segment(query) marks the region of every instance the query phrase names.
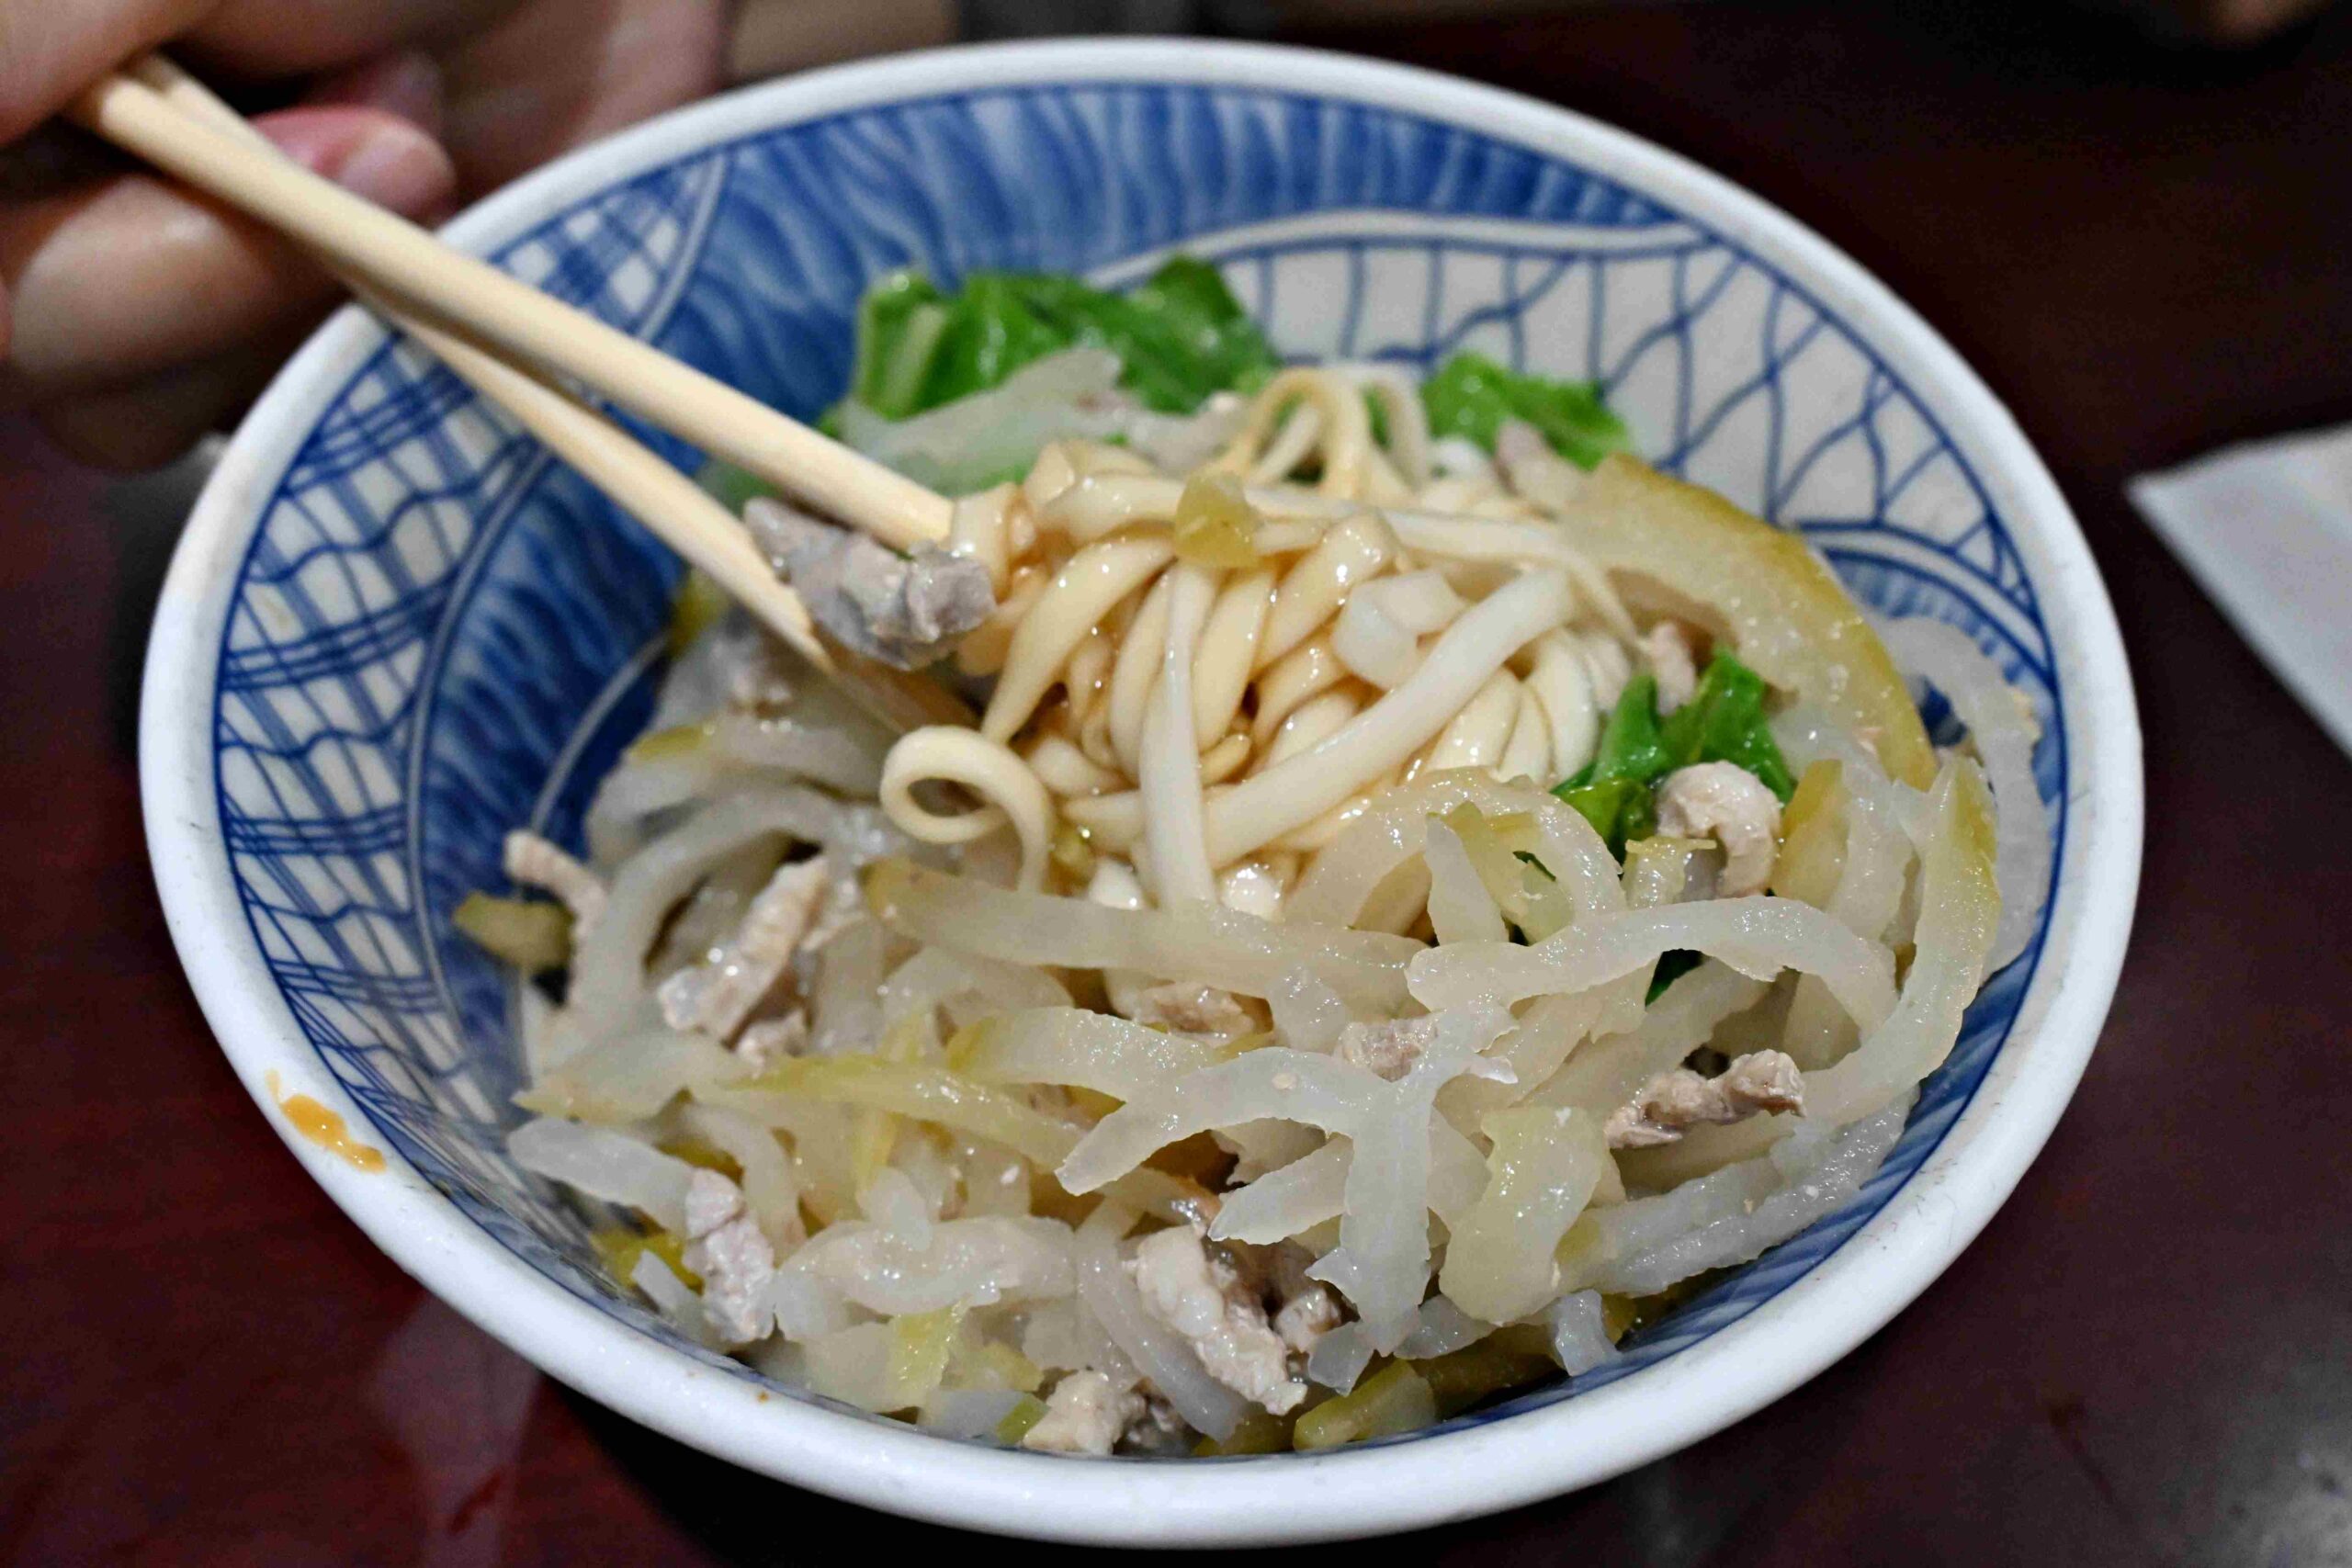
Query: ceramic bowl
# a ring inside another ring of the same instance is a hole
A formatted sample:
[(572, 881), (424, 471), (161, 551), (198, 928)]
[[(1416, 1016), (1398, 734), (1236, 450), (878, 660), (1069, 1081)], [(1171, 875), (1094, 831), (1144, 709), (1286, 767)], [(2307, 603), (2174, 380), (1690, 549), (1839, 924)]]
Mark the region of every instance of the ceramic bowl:
[[(1071, 1461), (947, 1440), (797, 1393), (681, 1340), (599, 1275), (582, 1219), (503, 1152), (518, 1071), (509, 982), (447, 924), (465, 891), (497, 882), (500, 834), (516, 823), (576, 835), (588, 788), (647, 716), (675, 560), (450, 378), (355, 311), (337, 317), (293, 360), (232, 443), (181, 543), (153, 634), (141, 728), (146, 818), (169, 922), (198, 998), (242, 1079), (325, 1190), (403, 1269), (549, 1374), (655, 1428), (754, 1470), (876, 1507), (991, 1531), (1106, 1542), (1212, 1543), (1355, 1536), (1459, 1518), (1594, 1483), (1716, 1430), (1794, 1386), (1871, 1333), (1923, 1289), (1988, 1220), (2047, 1136), (2085, 1065), (2111, 995), (2135, 897), (2143, 801), (2133, 700), (2108, 599), (2062, 495), (2000, 403), (1930, 328), (1857, 265), (1776, 209), (1676, 156), (1561, 109), (1420, 72), (1312, 53), (1190, 42), (1084, 42), (917, 54), (777, 82), (687, 109), (576, 153), (491, 198), (450, 227), (450, 239), (792, 412), (813, 415), (845, 384), (854, 301), (871, 278), (911, 263), (947, 281), (976, 266), (1057, 269), (1119, 286), (1177, 249), (1213, 260), (1287, 357), (1384, 358), (1418, 370), (1460, 347), (1602, 384), (1648, 457), (1810, 536), (1867, 605), (1961, 625), (2032, 700), (2045, 732), (2035, 762), (2058, 850), (2045, 924), (2025, 955), (1989, 983), (1884, 1168), (1842, 1210), (1690, 1302), (1606, 1370), (1400, 1438), (1328, 1453), (1214, 1461)], [(370, 1171), (294, 1133), (281, 1100), (311, 1095), (388, 1158)]]

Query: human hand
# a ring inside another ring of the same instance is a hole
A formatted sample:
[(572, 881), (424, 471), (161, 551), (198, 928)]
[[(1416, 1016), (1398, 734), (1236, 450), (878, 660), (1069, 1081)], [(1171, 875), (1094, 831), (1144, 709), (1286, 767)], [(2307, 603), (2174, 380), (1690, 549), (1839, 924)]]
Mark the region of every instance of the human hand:
[(139, 51), (165, 44), (215, 83), (279, 106), (254, 120), (283, 151), (339, 184), (402, 214), (426, 221), (573, 144), (711, 91), (720, 82), (729, 0), (0, 0), (0, 408), (30, 412), (69, 454), (101, 466), (136, 468), (167, 460), (238, 412), (337, 296), (324, 274), (273, 236), (162, 179), (130, 171), (75, 132), (43, 123), (88, 83)]

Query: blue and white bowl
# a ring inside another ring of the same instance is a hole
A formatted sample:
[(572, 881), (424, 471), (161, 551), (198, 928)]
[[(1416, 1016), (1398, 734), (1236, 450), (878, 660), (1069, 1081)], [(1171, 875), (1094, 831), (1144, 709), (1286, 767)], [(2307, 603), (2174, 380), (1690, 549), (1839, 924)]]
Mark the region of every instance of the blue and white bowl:
[[(497, 882), (500, 834), (518, 822), (573, 834), (591, 784), (647, 715), (675, 560), (446, 373), (354, 310), (312, 340), (246, 422), (194, 514), (164, 596), (146, 676), (141, 755), (148, 829), (172, 932), (209, 1018), (246, 1085), (330, 1195), (405, 1269), (548, 1373), (659, 1430), (756, 1470), (885, 1509), (1011, 1534), (1135, 1543), (1271, 1541), (1366, 1534), (1465, 1517), (1593, 1483), (1714, 1431), (1792, 1388), (1880, 1326), (1941, 1271), (2011, 1190), (2073, 1090), (2109, 1004), (2132, 912), (2143, 822), (2138, 726), (2110, 606), (2065, 502), (2002, 406), (1930, 329), (1858, 266), (1770, 207), (1674, 156), (1566, 112), (1434, 75), (1317, 54), (1218, 45), (1117, 42), (951, 51), (831, 71), (733, 95), (582, 151), (492, 198), (451, 227), (454, 241), (792, 412), (813, 415), (846, 381), (854, 304), (870, 279), (910, 263), (948, 282), (975, 266), (1056, 269), (1122, 284), (1177, 249), (1214, 260), (1286, 356), (1384, 358), (1420, 370), (1459, 347), (1603, 384), (1647, 457), (1815, 539), (1865, 604), (1961, 625), (2033, 700), (2045, 731), (2036, 761), (2058, 849), (2050, 910), (2031, 948), (1988, 986), (1885, 1168), (1849, 1205), (1647, 1330), (1607, 1370), (1410, 1436), (1342, 1451), (1208, 1461), (1069, 1461), (944, 1440), (786, 1390), (681, 1340), (599, 1276), (582, 1220), (503, 1152), (519, 1066), (508, 981), (447, 925), (465, 891)], [(278, 1096), (319, 1099), (390, 1158), (368, 1172), (290, 1133)]]

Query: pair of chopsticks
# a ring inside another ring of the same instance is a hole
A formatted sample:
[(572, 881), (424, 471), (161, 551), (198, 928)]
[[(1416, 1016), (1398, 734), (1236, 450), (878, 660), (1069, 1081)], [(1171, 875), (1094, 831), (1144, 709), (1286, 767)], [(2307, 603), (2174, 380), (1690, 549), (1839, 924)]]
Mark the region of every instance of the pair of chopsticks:
[(771, 629), (897, 728), (970, 720), (958, 701), (932, 682), (882, 667), (820, 642), (804, 603), (774, 572), (734, 515), (684, 475), (586, 404), (541, 378), (560, 373), (900, 549), (947, 538), (952, 502), (748, 396), (470, 256), (293, 163), (201, 82), (161, 55), (150, 53), (85, 91), (68, 113), (86, 129), (313, 251), (371, 310), (411, 336), (718, 584)]

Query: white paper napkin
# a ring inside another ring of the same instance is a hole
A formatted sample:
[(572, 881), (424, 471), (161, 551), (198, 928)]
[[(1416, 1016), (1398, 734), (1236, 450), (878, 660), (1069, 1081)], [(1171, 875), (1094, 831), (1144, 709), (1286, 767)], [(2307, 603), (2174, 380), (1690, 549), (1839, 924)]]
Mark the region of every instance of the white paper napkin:
[(2129, 483), (2129, 495), (2154, 529), (2265, 661), (2346, 751), (2352, 753), (2352, 426), (2229, 447), (2165, 473), (2142, 476)]

